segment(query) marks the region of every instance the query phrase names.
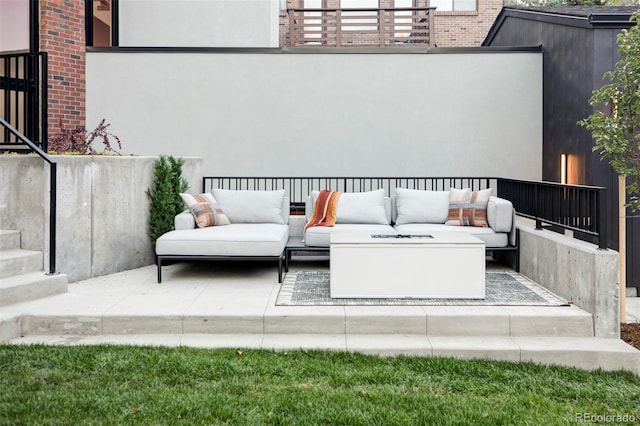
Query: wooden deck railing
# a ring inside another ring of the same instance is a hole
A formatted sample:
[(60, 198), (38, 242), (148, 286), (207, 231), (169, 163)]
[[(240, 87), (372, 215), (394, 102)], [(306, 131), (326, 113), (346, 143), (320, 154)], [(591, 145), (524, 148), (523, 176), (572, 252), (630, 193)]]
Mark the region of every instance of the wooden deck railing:
[(294, 47), (306, 46), (321, 47), (360, 47), (375, 46), (379, 47), (400, 46), (435, 46), (434, 37), (435, 33), (433, 25), (435, 7), (408, 7), (406, 8), (298, 8), (288, 9), (289, 27), (289, 46)]

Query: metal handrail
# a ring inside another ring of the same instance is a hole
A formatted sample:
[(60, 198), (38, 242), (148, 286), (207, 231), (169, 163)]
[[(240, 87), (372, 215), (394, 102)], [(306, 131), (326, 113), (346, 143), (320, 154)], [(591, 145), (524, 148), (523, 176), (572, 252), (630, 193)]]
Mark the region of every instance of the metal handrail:
[(326, 189), (348, 192), (359, 192), (384, 189), (386, 197), (395, 196), (395, 188), (400, 188), (434, 190), (444, 190), (454, 187), (469, 187), (473, 189), (484, 189), (496, 186), (496, 178), (484, 177), (334, 177), (221, 177), (204, 176), (203, 181), (203, 190), (208, 191), (214, 188), (245, 190), (285, 190), (286, 195), (290, 200), (292, 213), (303, 211), (308, 194), (313, 190)]
[(606, 250), (608, 242), (608, 214), (605, 203), (606, 188), (597, 186), (573, 185), (542, 181), (535, 182), (513, 179), (499, 179), (498, 184), (498, 195), (511, 201), (519, 216), (535, 220), (536, 229), (543, 229), (543, 223), (563, 229), (573, 231), (598, 240), (598, 247)]
[(57, 162), (35, 144), (23, 135), (6, 121), (0, 117), (0, 124), (7, 129), (50, 165), (50, 173), (49, 216), (49, 269), (48, 274), (52, 275), (56, 274), (56, 211), (57, 189)]
[[(48, 67), (48, 52), (36, 52), (34, 53), (0, 54), (0, 61), (4, 64), (0, 66), (0, 89), (5, 92), (4, 101), (4, 119), (8, 121), (30, 140), (38, 142), (43, 150), (47, 151), (48, 131), (48, 87), (47, 83)], [(21, 151), (20, 147), (11, 147), (15, 142), (10, 142), (8, 129), (5, 133), (4, 145), (9, 145), (2, 151)]]

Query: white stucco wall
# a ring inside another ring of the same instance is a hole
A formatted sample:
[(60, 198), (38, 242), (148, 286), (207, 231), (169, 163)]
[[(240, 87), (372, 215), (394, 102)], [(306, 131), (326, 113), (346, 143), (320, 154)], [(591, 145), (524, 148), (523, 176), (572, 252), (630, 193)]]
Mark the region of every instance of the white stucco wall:
[(120, 46), (201, 47), (279, 47), (279, 4), (277, 0), (136, 0), (119, 2), (119, 37)]
[(23, 0), (0, 0), (0, 52), (3, 52), (29, 49), (29, 1)]
[(206, 175), (309, 176), (497, 176), (537, 180), (541, 178), (542, 140), (542, 54), (537, 52), (493, 53), (283, 53), (274, 49), (251, 53), (121, 53), (91, 52), (87, 54), (87, 126), (91, 127), (104, 117), (112, 124), (111, 130), (121, 137), (124, 151), (144, 155), (168, 154), (186, 156), (196, 155), (205, 157), (203, 169)]

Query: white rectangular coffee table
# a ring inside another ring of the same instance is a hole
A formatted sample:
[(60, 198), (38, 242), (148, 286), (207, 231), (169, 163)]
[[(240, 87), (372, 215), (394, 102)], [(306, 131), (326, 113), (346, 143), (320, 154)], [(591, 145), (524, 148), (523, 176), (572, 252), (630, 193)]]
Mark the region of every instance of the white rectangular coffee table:
[(431, 237), (391, 238), (377, 238), (368, 233), (358, 232), (333, 232), (330, 237), (330, 294), (332, 298), (458, 298), (481, 299), (485, 297), (485, 247), (483, 241), (465, 232), (459, 231), (430, 233)]

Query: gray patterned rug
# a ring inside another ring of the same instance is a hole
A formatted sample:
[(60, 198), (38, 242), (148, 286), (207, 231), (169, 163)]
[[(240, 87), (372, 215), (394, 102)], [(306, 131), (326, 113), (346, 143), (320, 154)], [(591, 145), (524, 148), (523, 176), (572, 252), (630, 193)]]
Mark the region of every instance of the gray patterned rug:
[(331, 298), (329, 286), (329, 271), (302, 271), (288, 274), (281, 286), (276, 303), (277, 306), (324, 306), (375, 305), (382, 306), (399, 305), (468, 306), (568, 306), (567, 301), (562, 299), (540, 286), (515, 273), (501, 272), (490, 272), (486, 274), (485, 299), (363, 299)]

